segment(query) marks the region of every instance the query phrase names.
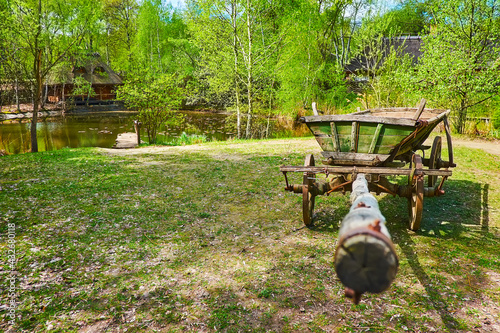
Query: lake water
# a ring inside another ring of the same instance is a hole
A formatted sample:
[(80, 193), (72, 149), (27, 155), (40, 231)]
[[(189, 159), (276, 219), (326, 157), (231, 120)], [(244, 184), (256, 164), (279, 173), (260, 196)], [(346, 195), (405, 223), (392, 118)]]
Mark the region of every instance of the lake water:
[[(113, 111), (113, 112), (69, 114), (64, 116), (41, 119), (37, 125), (39, 151), (55, 150), (67, 147), (98, 147), (111, 148), (114, 144), (118, 134), (126, 132), (134, 132), (133, 121), (137, 114), (133, 112), (127, 112)], [(236, 137), (234, 120), (226, 114), (187, 111), (183, 112), (186, 122), (178, 126), (164, 128), (158, 137), (158, 141), (168, 142), (178, 137), (184, 132), (188, 134), (204, 134), (208, 140), (215, 140), (222, 141)], [(0, 149), (15, 154), (30, 151), (30, 120), (14, 120), (0, 122)], [(307, 128), (302, 125), (290, 130), (273, 121), (271, 125), (272, 130), (271, 137), (301, 136), (309, 135)], [(265, 124), (261, 124), (261, 132), (255, 133), (257, 137), (264, 135)], [(147, 136), (143, 129), (141, 137), (147, 143)]]

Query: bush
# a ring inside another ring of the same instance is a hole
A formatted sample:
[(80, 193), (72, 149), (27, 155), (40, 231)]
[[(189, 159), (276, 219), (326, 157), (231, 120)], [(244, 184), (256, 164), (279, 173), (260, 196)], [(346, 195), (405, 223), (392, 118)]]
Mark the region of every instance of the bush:
[(204, 135), (199, 135), (195, 134), (191, 135), (187, 135), (184, 131), (180, 137), (173, 141), (174, 144), (179, 145), (186, 145), (197, 144), (207, 142), (207, 137)]
[(142, 124), (148, 135), (149, 143), (154, 144), (156, 141), (157, 134), (161, 127), (168, 122), (178, 122), (182, 121), (182, 116), (171, 110), (179, 107), (185, 92), (182, 86), (182, 80), (175, 75), (163, 74), (157, 76), (147, 73), (138, 73), (117, 89), (117, 99), (123, 101), (128, 108), (132, 108), (139, 111), (138, 119)]
[(494, 112), (491, 120), (493, 125), (495, 129), (500, 129), (500, 108), (497, 108)]

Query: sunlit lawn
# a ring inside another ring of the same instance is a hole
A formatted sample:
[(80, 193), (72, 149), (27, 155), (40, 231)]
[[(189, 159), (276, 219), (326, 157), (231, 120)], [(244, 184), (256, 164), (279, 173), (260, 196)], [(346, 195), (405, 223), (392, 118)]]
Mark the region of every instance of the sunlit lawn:
[[(351, 332), (370, 331), (391, 332), (468, 331), (491, 332), (500, 330), (500, 298), (499, 191), (500, 158), (477, 150), (457, 148), (454, 155), (458, 166), (445, 185), (446, 196), (426, 199), (422, 228), (418, 233), (408, 232), (406, 199), (380, 196), (380, 202), (400, 258), (400, 267), (396, 281), (387, 292), (377, 295), (365, 295), (357, 307), (343, 296), (343, 288), (333, 270), (333, 258), (339, 223), (349, 208), (348, 196), (339, 194), (318, 198), (316, 227), (312, 229), (302, 228), (300, 195), (284, 192), (284, 179), (279, 170), (279, 165), (302, 165), (306, 153), (314, 153), (320, 161), (319, 148), (312, 138), (302, 139), (213, 143), (185, 147), (141, 148), (128, 152), (99, 149), (66, 149), (58, 151), (0, 157), (0, 195), (2, 262), (7, 262), (7, 223), (15, 223), (17, 307), (15, 331), (81, 331), (244, 332)], [(4, 310), (10, 299), (5, 288), (12, 273), (4, 266), (1, 272), (2, 286), (1, 304)], [(7, 330), (9, 317), (3, 312), (0, 330)], [(292, 182), (301, 182), (301, 174), (291, 175)]]

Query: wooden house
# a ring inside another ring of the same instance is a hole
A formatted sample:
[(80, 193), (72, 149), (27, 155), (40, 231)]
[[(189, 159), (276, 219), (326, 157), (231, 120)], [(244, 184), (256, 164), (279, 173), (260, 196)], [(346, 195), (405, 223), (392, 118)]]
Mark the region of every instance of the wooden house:
[[(116, 97), (115, 88), (123, 83), (122, 78), (107, 65), (101, 61), (98, 54), (95, 54), (81, 64), (77, 64), (71, 70), (60, 70), (59, 73), (53, 73), (49, 77), (48, 81), (45, 87), (45, 91), (46, 101), (50, 103), (65, 103), (72, 100), (76, 105), (89, 103), (90, 104), (110, 104), (115, 102)], [(87, 94), (74, 95), (75, 81), (78, 77), (82, 77), (87, 82), (91, 83), (93, 93)]]

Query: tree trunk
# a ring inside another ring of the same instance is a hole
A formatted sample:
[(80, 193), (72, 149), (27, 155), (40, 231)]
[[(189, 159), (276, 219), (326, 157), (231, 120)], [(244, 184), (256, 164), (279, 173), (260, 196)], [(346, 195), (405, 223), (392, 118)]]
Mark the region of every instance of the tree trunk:
[(65, 94), (65, 81), (63, 81), (62, 86), (62, 91), (61, 96), (63, 111), (66, 111)]
[(241, 124), (240, 101), (240, 95), (238, 77), (238, 61), (237, 38), (237, 27), (236, 23), (237, 17), (237, 12), (236, 3), (234, 0), (231, 4), (232, 8), (232, 14), (233, 36), (233, 44), (234, 66), (234, 74), (235, 94), (236, 100), (237, 122), (237, 138), (240, 139), (241, 137)]
[(20, 107), (19, 92), (19, 84), (18, 79), (16, 76), (15, 83), (15, 91), (16, 105), (18, 113), (20, 111)]
[(40, 103), (42, 91), (42, 57), (43, 51), (39, 43), (40, 43), (39, 39), (41, 35), (42, 31), (41, 18), (42, 5), (42, 1), (40, 0), (38, 1), (37, 16), (37, 32), (35, 36), (34, 59), (34, 65), (33, 67), (35, 79), (34, 95), (33, 104), (33, 113), (31, 123), (30, 134), (31, 148), (31, 152), (38, 152), (37, 131), (37, 125), (38, 111)]
[(156, 33), (157, 43), (158, 61), (159, 71), (160, 73), (164, 72), (162, 70), (161, 56), (160, 43), (159, 28), (159, 24), (157, 19), (156, 26)]
[[(45, 103), (47, 99), (48, 93), (48, 85), (45, 85), (44, 89), (42, 89), (43, 93), (42, 95), (41, 102), (40, 100), (41, 109), (44, 109), (45, 107)], [(43, 85), (42, 86), (43, 88)]]
[(460, 108), (458, 112), (458, 117), (457, 122), (455, 128), (458, 134), (463, 134), (465, 131), (466, 122), (467, 118), (467, 109), (466, 105), (467, 103), (466, 98), (462, 98), (460, 101)]
[(346, 287), (346, 296), (354, 298), (354, 303), (358, 303), (363, 292), (379, 293), (387, 289), (395, 278), (398, 266), (398, 259), (388, 231), (385, 225), (385, 219), (379, 209), (377, 199), (369, 193), (367, 181), (364, 174), (358, 174), (352, 186), (351, 200), (352, 204), (350, 211), (343, 220), (339, 232), (339, 240), (335, 256), (335, 269), (340, 280)]
[(42, 63), (42, 51), (39, 47), (36, 52), (36, 55), (34, 63), (34, 71), (36, 82), (34, 89), (35, 94), (33, 102), (33, 114), (31, 122), (30, 134), (31, 142), (31, 152), (38, 152), (37, 133), (37, 123), (38, 113), (42, 92), (41, 61)]
[(252, 83), (253, 79), (252, 74), (252, 39), (250, 9), (250, 0), (247, 0), (247, 23), (248, 45), (248, 58), (247, 60), (248, 64), (247, 68), (248, 72), (247, 79), (247, 86), (248, 106), (248, 110), (246, 132), (246, 138), (250, 140), (251, 134), (251, 129), (252, 107)]
[(106, 29), (107, 38), (106, 41), (106, 63), (109, 67), (110, 65), (109, 48), (110, 31), (109, 24), (109, 22)]
[(154, 69), (154, 53), (153, 40), (153, 36), (151, 35), (149, 36), (150, 46), (150, 69), (153, 73)]

